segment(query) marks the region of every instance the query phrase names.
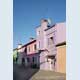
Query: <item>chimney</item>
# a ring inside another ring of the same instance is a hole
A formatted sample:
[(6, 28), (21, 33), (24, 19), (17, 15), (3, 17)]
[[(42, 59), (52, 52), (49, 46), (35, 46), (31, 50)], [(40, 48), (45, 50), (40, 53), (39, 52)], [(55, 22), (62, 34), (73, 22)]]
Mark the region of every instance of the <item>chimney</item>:
[(21, 48), (22, 46), (22, 44), (18, 44), (18, 48)]

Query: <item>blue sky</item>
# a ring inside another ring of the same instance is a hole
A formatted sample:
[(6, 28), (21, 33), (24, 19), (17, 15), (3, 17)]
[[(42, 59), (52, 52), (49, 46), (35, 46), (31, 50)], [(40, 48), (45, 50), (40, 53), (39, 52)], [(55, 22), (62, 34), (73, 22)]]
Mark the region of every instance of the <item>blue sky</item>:
[(35, 37), (36, 35), (35, 27), (36, 28), (39, 24), (40, 26), (40, 20), (43, 18), (48, 19), (46, 18), (50, 18), (54, 24), (55, 23), (66, 21), (66, 0), (13, 0), (13, 48), (16, 48), (18, 44), (19, 43), (26, 44), (29, 40), (30, 37)]

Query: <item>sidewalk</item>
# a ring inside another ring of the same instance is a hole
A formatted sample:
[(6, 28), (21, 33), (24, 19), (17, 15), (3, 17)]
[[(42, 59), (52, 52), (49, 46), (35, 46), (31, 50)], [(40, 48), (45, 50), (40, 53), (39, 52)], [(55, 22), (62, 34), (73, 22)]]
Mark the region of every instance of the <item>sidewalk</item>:
[(30, 80), (66, 80), (66, 74), (56, 72), (52, 71), (46, 71), (40, 70), (35, 74), (34, 75)]

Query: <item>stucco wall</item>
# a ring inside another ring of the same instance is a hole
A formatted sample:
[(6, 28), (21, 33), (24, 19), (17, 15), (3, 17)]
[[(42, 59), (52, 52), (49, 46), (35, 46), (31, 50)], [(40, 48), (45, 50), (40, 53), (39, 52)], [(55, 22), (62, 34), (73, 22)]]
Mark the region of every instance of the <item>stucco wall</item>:
[(58, 46), (57, 49), (57, 72), (66, 73), (66, 45), (62, 45), (64, 46)]
[[(47, 27), (48, 23), (46, 22), (42, 22), (40, 26), (36, 29), (36, 31), (37, 35), (36, 33), (37, 41), (37, 49), (40, 50), (44, 49), (45, 47), (45, 43), (46, 39), (45, 32), (44, 30), (48, 28)], [(40, 69), (45, 69), (45, 52), (41, 52), (40, 55)], [(39, 47), (39, 43), (40, 41), (40, 45)], [(39, 33), (40, 31), (40, 35)]]
[[(56, 31), (55, 27), (50, 28), (52, 29), (47, 30), (45, 35), (46, 37), (46, 41), (44, 42), (46, 45), (46, 49), (50, 52), (47, 54), (56, 54), (55, 49), (56, 51), (55, 43), (56, 35)], [(51, 37), (53, 37), (53, 43), (49, 45), (48, 42), (49, 44), (48, 39)]]
[(61, 43), (66, 41), (66, 23), (58, 23), (60, 24), (56, 24), (56, 44)]
[(24, 52), (25, 48), (25, 47), (18, 49), (19, 54), (20, 53)]
[[(50, 64), (47, 62), (46, 61), (46, 56), (45, 58), (46, 54), (55, 54), (60, 52), (58, 51), (62, 52), (59, 50), (63, 50), (64, 53), (65, 49), (66, 48), (62, 49), (63, 48), (57, 49), (57, 53), (56, 50), (56, 49), (55, 45), (62, 42), (66, 41), (66, 24), (64, 23), (59, 23), (57, 24), (53, 27), (49, 29), (46, 31), (44, 30), (47, 29), (47, 25), (44, 24), (37, 28), (36, 30), (37, 36), (36, 34), (37, 40), (37, 49), (44, 49), (48, 49), (49, 51), (49, 53), (43, 52), (40, 54), (40, 61), (41, 65), (40, 63), (40, 69), (49, 70), (51, 69), (49, 69), (50, 65), (49, 67)], [(53, 36), (54, 40), (54, 44), (52, 45), (48, 45), (48, 38), (51, 36)], [(39, 47), (39, 40), (40, 42), (40, 48)], [(64, 56), (66, 55), (62, 55), (62, 59)], [(60, 55), (62, 54), (58, 55), (58, 58)], [(40, 30), (40, 35), (39, 33)]]
[[(32, 54), (36, 53), (36, 50), (34, 49), (34, 45), (36, 45), (36, 41), (32, 43), (27, 46), (27, 54)], [(29, 50), (30, 47), (30, 52)]]

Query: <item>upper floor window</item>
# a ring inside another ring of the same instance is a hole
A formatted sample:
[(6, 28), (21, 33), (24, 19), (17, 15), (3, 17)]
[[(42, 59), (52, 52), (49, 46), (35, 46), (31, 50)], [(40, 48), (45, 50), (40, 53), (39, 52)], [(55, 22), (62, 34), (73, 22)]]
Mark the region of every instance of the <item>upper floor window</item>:
[(29, 47), (29, 53), (30, 51), (30, 45)]
[(39, 49), (40, 47), (40, 40), (39, 42)]
[(50, 45), (54, 44), (54, 39), (55, 38), (51, 37), (49, 38), (48, 39), (48, 45)]
[(36, 43), (34, 46), (34, 50), (36, 50)]
[(24, 52), (27, 53), (27, 48), (25, 48)]
[(50, 38), (53, 42), (53, 37), (51, 37)]

